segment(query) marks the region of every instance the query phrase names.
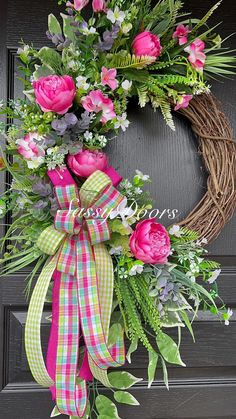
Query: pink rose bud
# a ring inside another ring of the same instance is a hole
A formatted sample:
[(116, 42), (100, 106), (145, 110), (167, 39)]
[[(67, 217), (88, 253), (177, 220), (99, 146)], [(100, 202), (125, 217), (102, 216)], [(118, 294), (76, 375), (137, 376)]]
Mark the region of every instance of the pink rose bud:
[(42, 77), (37, 80), (33, 82), (34, 91), (36, 99), (36, 101), (41, 108), (45, 112), (54, 112), (58, 114), (65, 114), (71, 106), (72, 106), (76, 91), (76, 88), (72, 77), (68, 76), (62, 76), (50, 75), (52, 76)]
[(157, 57), (160, 55), (162, 48), (160, 42), (160, 38), (156, 35), (155, 35), (148, 31), (145, 31), (137, 35), (133, 41), (132, 46), (133, 51), (136, 56), (150, 56)]
[(138, 223), (135, 230), (132, 234), (130, 238), (130, 247), (131, 251), (135, 257), (145, 263), (152, 264), (163, 264), (167, 262), (167, 258), (171, 252), (170, 245), (170, 239), (167, 231), (164, 226), (156, 222), (154, 218), (152, 219), (144, 220)]
[(93, 0), (92, 3), (92, 7), (94, 12), (103, 12), (101, 11), (105, 12), (106, 10), (106, 4), (104, 0)]
[(85, 149), (81, 151), (75, 155), (69, 155), (67, 161), (68, 166), (75, 175), (86, 178), (90, 176), (91, 174), (97, 170), (104, 171), (108, 164), (108, 160), (106, 154), (97, 150), (93, 151)]

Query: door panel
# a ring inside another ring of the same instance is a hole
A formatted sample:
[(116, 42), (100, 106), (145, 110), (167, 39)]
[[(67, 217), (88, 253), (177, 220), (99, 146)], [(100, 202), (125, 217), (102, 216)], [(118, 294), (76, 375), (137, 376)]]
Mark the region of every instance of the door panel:
[[(145, 377), (144, 381), (135, 387), (133, 393), (140, 400), (141, 408), (124, 408), (120, 410), (121, 418), (126, 419), (134, 415), (136, 419), (168, 419), (173, 418), (190, 419), (235, 419), (236, 403), (236, 315), (228, 328), (211, 318), (202, 314), (195, 324), (196, 345), (186, 331), (183, 332), (182, 343), (183, 358), (187, 365), (186, 369), (176, 367), (170, 368), (170, 391), (165, 390), (159, 370), (153, 387), (148, 390), (146, 384), (146, 372), (147, 360), (144, 349), (140, 348), (131, 365), (125, 367), (136, 375)], [(148, 106), (140, 110), (134, 101), (129, 104), (129, 118), (132, 124), (126, 133), (122, 134), (107, 147), (111, 162), (124, 177), (131, 177), (137, 168), (150, 175), (153, 181), (149, 188), (155, 203), (155, 207), (160, 209), (169, 208), (178, 210), (178, 219), (182, 219), (193, 207), (204, 193), (206, 188), (206, 175), (201, 160), (195, 138), (187, 122), (179, 117), (175, 117), (176, 131), (172, 132), (165, 124), (158, 112), (153, 113)], [(49, 391), (38, 386), (33, 380), (28, 368), (23, 341), (27, 304), (24, 297), (25, 278), (30, 270), (26, 269), (13, 276), (1, 278), (0, 287), (0, 419), (48, 419), (53, 406)], [(49, 43), (45, 35), (47, 23), (47, 15), (51, 12), (60, 13), (55, 0), (16, 0), (0, 0), (0, 98), (14, 98), (22, 96), (22, 85), (17, 79), (17, 64), (16, 51), (21, 37), (27, 42), (33, 42), (36, 48)], [(220, 236), (209, 248), (211, 255), (221, 262), (223, 266), (219, 286), (222, 297), (233, 308), (236, 304), (236, 270), (235, 245), (236, 217), (226, 227)], [(214, 85), (214, 91), (223, 104), (226, 112), (236, 130), (235, 110), (236, 92), (235, 82), (229, 80), (222, 84)], [(223, 35), (227, 36), (234, 31), (236, 12), (236, 3), (229, 0), (225, 0), (211, 22), (224, 20)], [(186, 1), (187, 8), (199, 15), (203, 14), (215, 1), (210, 0)], [(42, 321), (42, 336), (44, 352), (46, 349), (50, 326), (48, 318), (50, 311), (49, 305), (45, 309)], [(0, 189), (4, 190), (6, 181), (1, 173)], [(166, 226), (173, 221), (164, 216), (161, 220)], [(231, 38), (231, 46), (235, 48), (235, 38)], [(0, 233), (4, 234), (4, 227), (0, 225)], [(11, 223), (9, 217), (5, 223)]]

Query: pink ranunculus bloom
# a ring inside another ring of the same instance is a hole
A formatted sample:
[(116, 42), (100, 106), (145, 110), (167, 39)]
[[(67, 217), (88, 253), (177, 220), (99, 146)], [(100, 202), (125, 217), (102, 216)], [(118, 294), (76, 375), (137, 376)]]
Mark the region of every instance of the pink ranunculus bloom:
[(179, 45), (182, 45), (186, 43), (187, 41), (187, 37), (190, 32), (191, 34), (191, 31), (188, 26), (182, 25), (184, 24), (180, 24), (176, 27), (176, 31), (173, 34), (173, 38), (178, 38), (179, 42)]
[(112, 100), (105, 96), (104, 95), (100, 90), (92, 90), (88, 95), (81, 98), (81, 101), (83, 108), (89, 112), (93, 112), (97, 113), (101, 111), (102, 111), (101, 121), (104, 125), (107, 121), (114, 119), (116, 116), (114, 109), (114, 105), (112, 101)]
[(203, 70), (206, 58), (206, 54), (203, 52), (205, 47), (205, 43), (200, 39), (197, 39), (193, 42), (187, 47), (183, 50), (189, 53), (188, 59), (189, 61), (196, 70), (202, 72)]
[(68, 155), (67, 162), (68, 166), (74, 174), (81, 177), (86, 178), (90, 176), (94, 172), (97, 170), (101, 170), (101, 171), (105, 170), (108, 164), (108, 160), (106, 154), (97, 150), (92, 151), (85, 149), (74, 155)]
[(43, 161), (43, 157), (45, 156), (45, 150), (37, 143), (41, 138), (38, 133), (28, 133), (24, 138), (20, 139), (19, 138), (16, 142), (18, 146), (18, 152), (27, 160), (34, 162), (35, 163), (30, 166), (35, 167), (36, 167), (40, 165)]
[(180, 99), (177, 103), (174, 109), (176, 111), (183, 108), (187, 108), (189, 104), (190, 100), (194, 97), (191, 95), (182, 95)]
[(135, 257), (145, 263), (152, 264), (163, 264), (167, 262), (167, 259), (171, 251), (170, 244), (170, 239), (167, 231), (164, 226), (156, 222), (154, 218), (150, 219), (144, 220), (138, 223), (135, 230), (132, 234), (130, 238), (130, 247), (131, 251)]
[(107, 69), (106, 67), (102, 67), (101, 76), (101, 81), (102, 85), (107, 85), (113, 90), (115, 90), (118, 86), (118, 81), (116, 80), (117, 70), (115, 69)]
[(103, 0), (93, 0), (92, 2), (92, 6), (93, 10), (95, 13), (100, 12), (105, 12), (107, 10), (106, 7), (106, 2)]
[(71, 7), (78, 11), (82, 10), (89, 2), (89, 0), (74, 0), (74, 3), (71, 3), (69, 0), (66, 4), (67, 7)]
[(39, 78), (38, 80), (33, 82), (34, 91), (36, 99), (36, 101), (44, 112), (54, 112), (58, 114), (65, 114), (71, 106), (72, 106), (76, 91), (75, 83), (71, 77), (67, 75), (63, 76), (51, 75), (50, 76), (44, 77)]
[(160, 43), (160, 38), (156, 35), (155, 35), (148, 31), (144, 31), (137, 35), (133, 41), (132, 46), (133, 51), (136, 56), (150, 56), (157, 57), (161, 54), (162, 47)]

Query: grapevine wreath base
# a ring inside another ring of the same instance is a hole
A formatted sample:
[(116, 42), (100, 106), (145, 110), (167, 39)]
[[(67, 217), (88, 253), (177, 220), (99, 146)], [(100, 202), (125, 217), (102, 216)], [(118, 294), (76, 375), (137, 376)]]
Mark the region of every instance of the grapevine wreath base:
[[(60, 22), (53, 14), (49, 15), (47, 36), (52, 42), (53, 48), (43, 47), (38, 51), (31, 45), (22, 44), (18, 50), (23, 78), (25, 99), (0, 103), (0, 114), (6, 115), (7, 122), (0, 127), (7, 142), (0, 162), (11, 181), (9, 188), (0, 198), (0, 213), (3, 219), (9, 212), (13, 220), (1, 242), (1, 276), (10, 275), (29, 265), (34, 266), (27, 278), (26, 297), (30, 299), (25, 331), (25, 345), (28, 362), (34, 379), (42, 386), (50, 388), (55, 406), (50, 417), (64, 414), (72, 418), (119, 419), (117, 404), (138, 405), (138, 401), (128, 389), (142, 380), (123, 370), (113, 369), (128, 363), (140, 344), (146, 349), (148, 357), (148, 387), (154, 382), (158, 364), (162, 367), (164, 384), (168, 387), (168, 364), (185, 366), (180, 354), (181, 332), (185, 326), (194, 339), (193, 322), (199, 310), (206, 310), (228, 326), (232, 313), (219, 296), (216, 280), (220, 273), (219, 263), (206, 259), (205, 245), (216, 237), (233, 214), (236, 202), (235, 190), (236, 150), (230, 125), (219, 104), (209, 91), (208, 79), (233, 74), (236, 60), (231, 51), (221, 46), (224, 41), (207, 23), (220, 1), (200, 19), (191, 19), (179, 0), (159, 0), (153, 8), (149, 0), (92, 0), (88, 19), (84, 19), (83, 10), (90, 0), (75, 0), (66, 2), (66, 12)], [(136, 97), (141, 108), (148, 103), (161, 112), (170, 129), (175, 129), (171, 111), (179, 111), (191, 122), (208, 175), (206, 194), (184, 221), (166, 228), (152, 216), (152, 202), (145, 189), (150, 177), (137, 170), (132, 180), (125, 179), (111, 166), (103, 149), (119, 130), (128, 129), (127, 106), (130, 97)], [(45, 301), (52, 303), (52, 321), (46, 363), (42, 353), (40, 326)], [(169, 336), (170, 327), (178, 330), (178, 343)], [(106, 396), (100, 393), (102, 385), (107, 387)], [(124, 336), (130, 344), (125, 353)]]
[(236, 144), (233, 138), (233, 134), (231, 126), (220, 105), (216, 98), (211, 94), (197, 96), (193, 99), (187, 108), (180, 112), (191, 122), (193, 130), (199, 140), (199, 148), (208, 174), (207, 187), (207, 191), (201, 200), (185, 219), (179, 224), (197, 232), (200, 238), (206, 237), (209, 242), (216, 238), (223, 228), (226, 223), (233, 215), (236, 205)]

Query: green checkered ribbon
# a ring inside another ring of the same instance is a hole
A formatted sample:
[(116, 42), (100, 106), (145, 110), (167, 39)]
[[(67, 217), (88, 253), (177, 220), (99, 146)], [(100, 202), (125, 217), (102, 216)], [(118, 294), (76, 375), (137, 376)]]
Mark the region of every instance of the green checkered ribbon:
[(37, 281), (37, 283), (32, 294), (28, 311), (25, 329), (25, 344), (27, 352), (27, 357), (30, 369), (36, 382), (45, 387), (49, 387), (54, 384), (47, 371), (44, 361), (42, 351), (40, 331), (43, 308), (48, 288), (54, 271), (55, 271), (57, 263), (57, 258), (55, 255), (44, 267)]

